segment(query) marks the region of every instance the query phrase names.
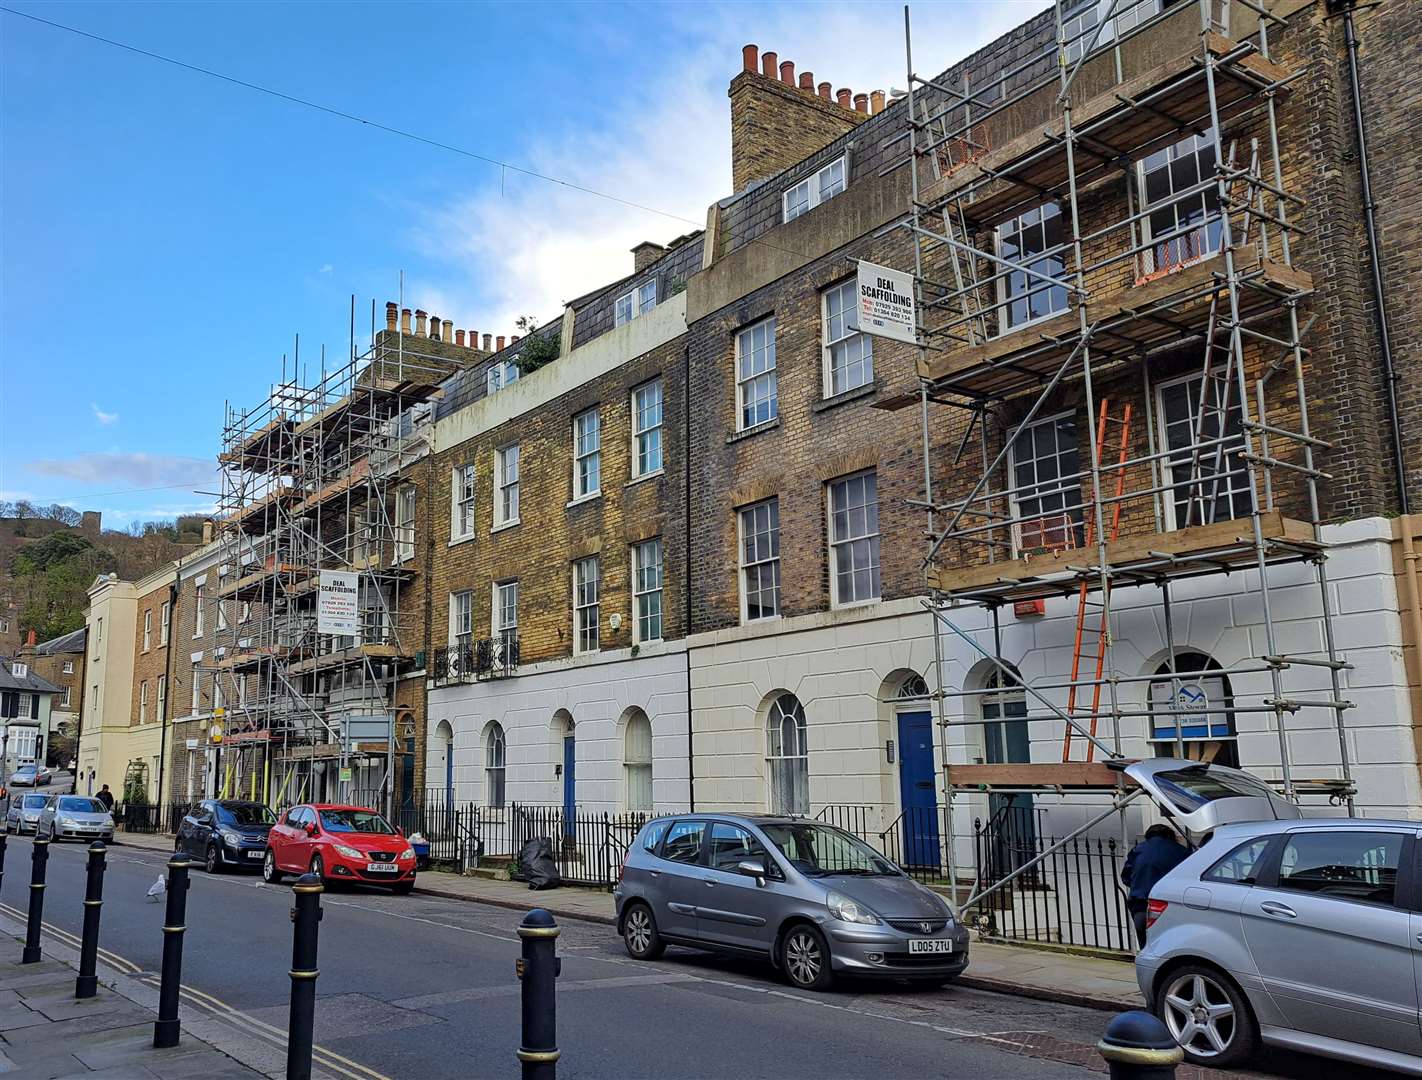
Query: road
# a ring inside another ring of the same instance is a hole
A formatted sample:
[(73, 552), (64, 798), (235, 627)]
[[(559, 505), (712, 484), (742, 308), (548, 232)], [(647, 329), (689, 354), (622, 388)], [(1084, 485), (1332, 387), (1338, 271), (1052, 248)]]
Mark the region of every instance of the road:
[[(611, 928), (565, 919), (558, 944), (563, 963), (558, 1002), (559, 1077), (706, 1078), (1013, 1077), (1087, 1077), (1101, 1074), (1070, 1062), (1100, 1063), (1089, 1047), (1099, 1038), (1107, 1013), (962, 988), (922, 992), (898, 986), (854, 986), (821, 996), (794, 992), (757, 965), (672, 949), (658, 963), (631, 962)], [(392, 897), (356, 887), (323, 895), (316, 1035), (320, 1067), (355, 1079), (513, 1076), (519, 1035), (519, 984), (514, 976), (519, 912), (430, 896)], [(194, 873), (188, 906), (184, 963), (185, 1015), (222, 1015), (244, 1029), (279, 1039), (286, 1027), (291, 939), (289, 887), (266, 887), (257, 876)], [(110, 849), (101, 939), (106, 961), (141, 976), (159, 969), (163, 905), (144, 900), (166, 861), (161, 853), (119, 846)], [(81, 931), (85, 850), (81, 845), (52, 845), (44, 920), (60, 938)], [(30, 862), (30, 842), (11, 837), (0, 905), (11, 917), (23, 915)], [(1336, 1074), (1336, 1067), (1308, 1058), (1277, 1054), (1266, 1063), (1270, 1075), (1298, 1078)]]

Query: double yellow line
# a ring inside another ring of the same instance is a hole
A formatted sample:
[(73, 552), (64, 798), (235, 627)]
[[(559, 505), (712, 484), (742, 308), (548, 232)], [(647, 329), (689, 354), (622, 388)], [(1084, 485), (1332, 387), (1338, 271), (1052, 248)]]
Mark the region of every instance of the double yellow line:
[[(285, 1052), (288, 1040), (285, 1031), (238, 1009), (212, 995), (184, 984), (180, 986), (180, 995), (187, 1003), (264, 1039)], [(323, 1047), (313, 1044), (313, 1063), (335, 1074), (355, 1080), (393, 1080), (387, 1076)], [(148, 985), (159, 987), (161, 983), (159, 976), (142, 973), (142, 968), (121, 955), (100, 947), (98, 953), (100, 959), (123, 974), (139, 978)], [(78, 950), (82, 943), (80, 937), (45, 921), (43, 931), (62, 943)], [(0, 903), (0, 911), (23, 922), (28, 914), (10, 905)]]

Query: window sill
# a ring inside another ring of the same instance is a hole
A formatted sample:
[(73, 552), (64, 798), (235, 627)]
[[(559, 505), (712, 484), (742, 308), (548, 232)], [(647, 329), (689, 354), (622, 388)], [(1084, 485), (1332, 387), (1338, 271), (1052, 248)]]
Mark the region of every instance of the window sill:
[(845, 602), (835, 602), (831, 604), (831, 610), (845, 610), (866, 607), (881, 603), (882, 597), (877, 596), (860, 600)]
[(623, 487), (626, 488), (634, 486), (643, 482), (661, 477), (665, 474), (664, 468), (658, 468), (630, 479)]
[(780, 424), (780, 418), (777, 414), (775, 418), (733, 433), (726, 437), (726, 444), (729, 445), (744, 439), (778, 428)]
[(521, 518), (516, 518), (501, 522), (493, 526), (490, 531), (491, 535), (513, 528), (521, 524)]
[(448, 541), (447, 546), (451, 548), (474, 540), (478, 534), (475, 531), (470, 533), (455, 537), (453, 537)]
[(756, 626), (775, 623), (783, 619), (780, 612), (775, 614), (752, 619), (742, 615), (740, 622), (741, 626)]
[(601, 489), (582, 495), (576, 497), (568, 501), (565, 505), (565, 510), (579, 505), (600, 499), (602, 495)]
[(881, 381), (876, 379), (862, 385), (829, 397), (822, 398), (811, 405), (812, 412), (818, 413), (852, 402), (869, 398), (875, 396), (881, 387)]

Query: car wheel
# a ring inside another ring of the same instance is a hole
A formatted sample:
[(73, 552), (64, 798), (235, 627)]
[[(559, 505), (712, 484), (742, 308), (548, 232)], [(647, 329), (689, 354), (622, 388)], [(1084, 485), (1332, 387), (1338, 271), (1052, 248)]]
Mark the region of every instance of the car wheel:
[(398, 882), (391, 886), (392, 893), (396, 895), (410, 895), (414, 886), (414, 881)]
[(283, 879), (283, 873), (276, 864), (273, 852), (269, 848), (263, 860), (262, 871), (263, 880), (269, 884), (279, 884)]
[(57, 823), (52, 822), (50, 827), (49, 836), (50, 843), (58, 843), (60, 838), (57, 827)]
[(324, 864), (321, 854), (313, 854), (309, 868), (309, 872), (313, 874), (325, 885), (324, 868)]
[(626, 951), (634, 960), (655, 960), (665, 952), (665, 946), (660, 937), (652, 910), (648, 905), (639, 902), (629, 905), (623, 920), (623, 935)]
[(183, 851), (184, 844), (181, 837), (175, 837), (174, 844), (174, 852), (177, 853)]
[(205, 854), (204, 867), (207, 873), (212, 874), (220, 873), (222, 866), (220, 852), (215, 844), (208, 844)]
[(1248, 1061), (1258, 1049), (1258, 1035), (1254, 1015), (1245, 997), (1232, 981), (1215, 969), (1201, 965), (1187, 965), (1173, 971), (1162, 984), (1155, 1001), (1155, 1011), (1192, 1064), (1221, 1068), (1227, 1068)]
[(781, 969), (796, 988), (817, 991), (827, 990), (833, 982), (829, 949), (823, 936), (817, 928), (807, 924), (798, 924), (785, 933), (781, 941), (780, 958)]

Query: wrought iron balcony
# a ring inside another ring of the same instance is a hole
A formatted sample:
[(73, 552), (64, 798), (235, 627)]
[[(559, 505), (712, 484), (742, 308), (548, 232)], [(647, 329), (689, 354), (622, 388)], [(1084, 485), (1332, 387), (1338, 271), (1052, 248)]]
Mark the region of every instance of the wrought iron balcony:
[(513, 635), (502, 635), (438, 649), (434, 653), (434, 680), (437, 686), (515, 675), (519, 660), (519, 638)]

